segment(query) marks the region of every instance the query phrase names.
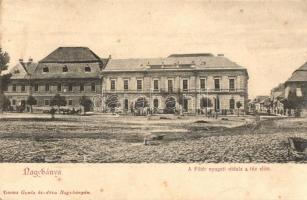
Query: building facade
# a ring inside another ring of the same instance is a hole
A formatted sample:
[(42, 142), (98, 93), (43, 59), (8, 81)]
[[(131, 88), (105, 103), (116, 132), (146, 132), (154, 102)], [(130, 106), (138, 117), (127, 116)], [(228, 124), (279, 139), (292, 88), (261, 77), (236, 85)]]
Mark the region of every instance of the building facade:
[(146, 59), (118, 59), (110, 60), (103, 72), (103, 94), (106, 104), (104, 110), (111, 110), (114, 106), (123, 112), (130, 112), (134, 109), (148, 107), (159, 113), (172, 113), (181, 111), (188, 113), (202, 113), (204, 109), (218, 111), (216, 112), (228, 111), (232, 112), (236, 107), (237, 101), (242, 104), (241, 110), (245, 109), (248, 95), (247, 91), (248, 75), (246, 70), (222, 56), (214, 56), (210, 54), (184, 54), (180, 55), (172, 55), (166, 58)]
[(36, 102), (33, 106), (34, 110), (46, 110), (50, 109), (52, 98), (57, 94), (58, 94), (66, 98), (66, 108), (71, 108), (80, 109), (80, 98), (84, 96), (92, 99), (96, 96), (100, 96), (102, 89), (102, 81), (101, 72), (105, 64), (105, 60), (101, 59), (88, 48), (80, 47), (60, 47), (43, 59), (37, 63), (33, 63), (30, 59), (27, 63), (20, 59), (20, 63), (11, 69), (12, 76), (8, 87), (5, 92), (5, 95), (10, 99), (13, 110), (19, 110), (19, 108), (27, 108), (27, 97), (32, 96), (35, 98)]
[(292, 73), (291, 77), (285, 82), (285, 99), (286, 97), (287, 101), (285, 104), (288, 109), (295, 109), (299, 108), (303, 110), (303, 111), (302, 115), (307, 116), (307, 62), (304, 64)]
[[(27, 62), (27, 64), (22, 62), (10, 71), (13, 75), (8, 89), (5, 94), (10, 98), (12, 105), (21, 104), (30, 94), (37, 99), (36, 109), (45, 109), (50, 107), (50, 100), (56, 93), (66, 97), (68, 107), (80, 107), (80, 99), (82, 95), (91, 99), (93, 103), (93, 110), (103, 112), (138, 113), (150, 112), (159, 113), (174, 113), (178, 112), (198, 114), (206, 112), (232, 113), (239, 108), (242, 112), (247, 109), (248, 89), (248, 74), (246, 68), (240, 66), (221, 55), (215, 56), (211, 54), (175, 54), (165, 58), (120, 59), (100, 58), (88, 48), (80, 47), (60, 47), (36, 64)], [(24, 73), (18, 76), (13, 72), (18, 69)]]

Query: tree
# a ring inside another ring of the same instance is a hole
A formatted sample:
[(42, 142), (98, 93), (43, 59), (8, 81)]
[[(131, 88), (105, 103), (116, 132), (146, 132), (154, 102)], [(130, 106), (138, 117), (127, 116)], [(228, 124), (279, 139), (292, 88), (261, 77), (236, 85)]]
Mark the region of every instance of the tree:
[(93, 104), (91, 100), (84, 96), (83, 95), (80, 99), (80, 105), (83, 106), (84, 110), (84, 116), (86, 112), (89, 111)]
[(114, 108), (119, 106), (119, 104), (120, 104), (118, 100), (118, 96), (116, 95), (112, 95), (110, 96), (106, 99), (105, 103), (108, 108), (114, 109)]
[(136, 100), (135, 105), (136, 110), (138, 108), (142, 108), (149, 107), (149, 105), (148, 100), (144, 97), (140, 97)]
[(58, 106), (58, 112), (60, 112), (60, 107), (62, 106), (66, 106), (66, 100), (64, 96), (60, 96), (60, 94), (56, 94), (51, 100), (51, 106)]
[(236, 106), (238, 110), (238, 117), (240, 114), (240, 108), (242, 107), (242, 103), (239, 101), (237, 101), (236, 104)]
[(32, 106), (37, 104), (35, 103), (37, 102), (35, 98), (34, 97), (30, 95), (27, 99), (27, 104), (30, 105), (30, 109), (32, 114), (33, 112), (33, 107)]
[(5, 98), (3, 92), (4, 88), (8, 87), (7, 86), (8, 81), (11, 75), (9, 74), (7, 74), (3, 75), (2, 72), (8, 68), (8, 64), (10, 60), (10, 57), (8, 53), (7, 52), (3, 52), (1, 48), (0, 49), (0, 112), (4, 111), (3, 110)]

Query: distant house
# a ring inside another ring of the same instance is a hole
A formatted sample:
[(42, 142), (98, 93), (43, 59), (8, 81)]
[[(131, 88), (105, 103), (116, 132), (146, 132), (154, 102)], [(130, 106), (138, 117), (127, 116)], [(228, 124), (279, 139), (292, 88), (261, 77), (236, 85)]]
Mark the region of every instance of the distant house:
[(271, 97), (270, 97), (272, 101), (272, 110), (274, 114), (284, 114), (284, 103), (286, 99), (285, 98), (285, 85), (283, 82), (276, 87), (271, 90)]
[(307, 61), (306, 63), (292, 73), (292, 75), (285, 83), (285, 97), (288, 101), (286, 107), (289, 109), (303, 109), (306, 115), (307, 105)]
[(256, 98), (252, 100), (249, 104), (249, 111), (252, 113), (266, 113), (269, 108), (270, 110), (271, 100), (269, 96), (257, 96)]

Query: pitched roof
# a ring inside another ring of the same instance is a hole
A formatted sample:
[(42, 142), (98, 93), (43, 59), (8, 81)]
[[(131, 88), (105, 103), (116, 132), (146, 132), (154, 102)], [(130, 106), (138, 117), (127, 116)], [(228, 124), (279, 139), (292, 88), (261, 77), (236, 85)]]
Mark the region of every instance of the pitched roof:
[(227, 58), (223, 56), (201, 56), (197, 55), (192, 57), (191, 54), (181, 54), (184, 55), (189, 55), (187, 56), (172, 56), (165, 58), (143, 58), (137, 59), (139, 58), (123, 59), (111, 59), (106, 66), (105, 71), (129, 71), (149, 69), (157, 69), (155, 66), (162, 68), (167, 69), (167, 68), (172, 69), (172, 68), (176, 69), (177, 67), (187, 69), (187, 68), (196, 69), (244, 69), (243, 67), (231, 61)]
[(256, 98), (251, 102), (256, 103), (260, 103), (265, 101), (265, 100), (270, 98), (271, 97), (264, 95), (260, 95), (262, 96), (256, 96)]
[[(48, 79), (67, 78), (99, 78), (101, 73), (101, 64), (99, 63), (39, 63), (31, 76), (32, 79)], [(43, 69), (47, 67), (49, 72), (44, 72)], [(86, 67), (90, 67), (90, 71), (86, 71), (85, 69)], [(67, 68), (67, 72), (63, 72), (63, 68)]]
[(24, 63), (23, 66), (30, 75), (33, 74), (33, 73), (35, 70), (38, 64), (39, 63)]
[(13, 67), (9, 69), (9, 73), (13, 74), (12, 75), (11, 79), (20, 79), (29, 78), (29, 77), (35, 70), (37, 66), (37, 63), (27, 62), (23, 63), (19, 63), (14, 66)]
[(101, 59), (92, 51), (89, 48), (85, 47), (59, 47), (39, 62), (42, 63), (68, 63), (87, 62), (101, 62)]
[(292, 76), (286, 81), (289, 82), (307, 82), (307, 62), (299, 68), (293, 72)]

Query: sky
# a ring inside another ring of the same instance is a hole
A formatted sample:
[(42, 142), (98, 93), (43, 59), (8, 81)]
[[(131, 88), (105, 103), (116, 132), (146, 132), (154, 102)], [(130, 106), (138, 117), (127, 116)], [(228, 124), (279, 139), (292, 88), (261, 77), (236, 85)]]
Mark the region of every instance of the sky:
[(121, 0), (0, 0), (0, 43), (2, 48), (10, 54), (11, 58), (10, 66), (16, 65), (19, 58), (27, 59), (30, 57), (38, 61), (60, 46), (87, 46), (101, 57), (124, 58), (163, 57), (176, 53), (204, 53), (223, 54), (228, 58), (242, 66), (247, 68), (249, 75), (249, 96), (254, 97), (258, 95), (269, 95), (271, 89), (289, 78), (292, 72), (307, 61), (307, 1), (286, 1), (282, 0), (268, 1), (230, 1), (162, 0)]

